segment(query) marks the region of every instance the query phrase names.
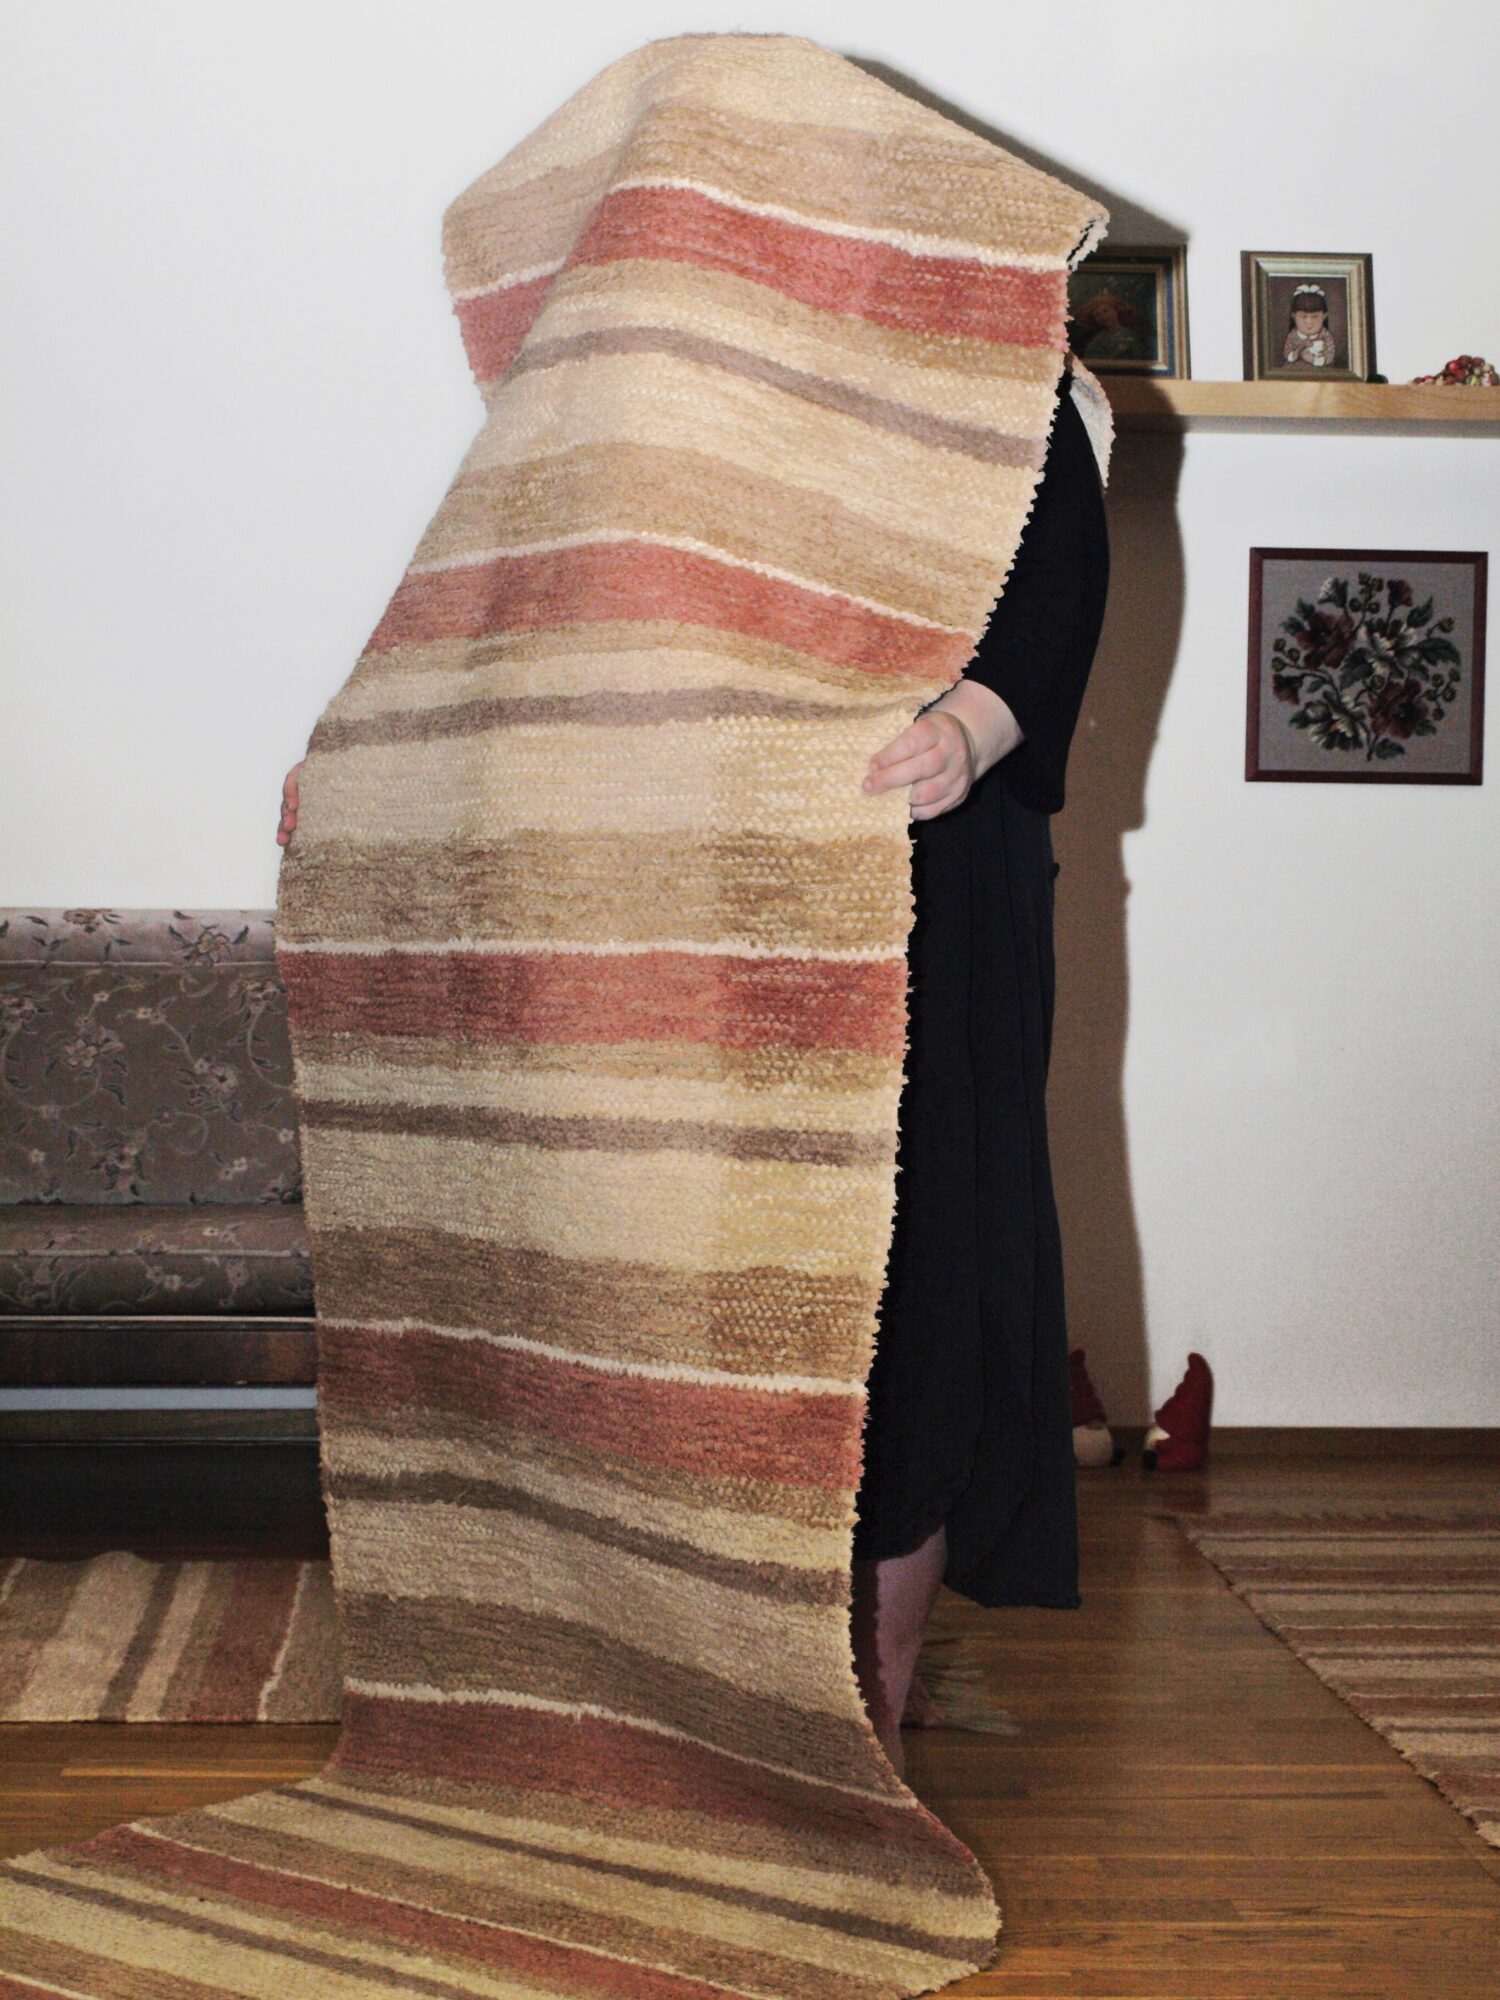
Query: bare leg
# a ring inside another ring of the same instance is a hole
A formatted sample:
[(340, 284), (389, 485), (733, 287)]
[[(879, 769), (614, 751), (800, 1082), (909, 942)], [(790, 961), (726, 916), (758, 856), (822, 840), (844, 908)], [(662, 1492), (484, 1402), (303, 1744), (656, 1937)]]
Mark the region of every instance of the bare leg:
[(904, 1753), (899, 1729), (924, 1628), (941, 1585), (947, 1557), (946, 1530), (942, 1523), (912, 1551), (881, 1561), (854, 1561), (851, 1613), (851, 1636), (856, 1674), (868, 1715), (895, 1770), (904, 1776)]

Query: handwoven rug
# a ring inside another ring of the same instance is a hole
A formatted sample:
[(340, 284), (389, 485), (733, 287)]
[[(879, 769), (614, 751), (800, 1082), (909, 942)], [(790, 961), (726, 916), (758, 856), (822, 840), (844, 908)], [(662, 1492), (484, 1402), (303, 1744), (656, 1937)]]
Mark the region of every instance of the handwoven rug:
[[(342, 1709), (342, 1669), (330, 1562), (255, 1556), (235, 1559), (153, 1561), (115, 1550), (78, 1560), (14, 1558), (0, 1564), (0, 1722), (333, 1723)], [(915, 1670), (936, 1710), (930, 1726), (1006, 1734), (1020, 1733), (1011, 1713), (1000, 1705), (982, 1663), (964, 1634), (928, 1627)]]
[(342, 1679), (331, 1569), (328, 1561), (273, 1558), (152, 1561), (121, 1549), (79, 1560), (0, 1558), (0, 1722), (126, 1721), (131, 1722), (326, 1722), (340, 1717)]
[(1184, 1533), (1276, 1636), (1470, 1820), (1485, 1841), (1500, 1847), (1500, 1513), (1491, 1511), (1393, 1512), (1280, 1512), (1249, 1510), (1173, 1516)]
[[(906, 794), (860, 790), (867, 759), (962, 675), (1004, 584), (1039, 480), (1066, 356), (1067, 274), (1105, 232), (1101, 204), (805, 38), (740, 34), (670, 36), (611, 63), (449, 207), (443, 261), (485, 418), (379, 623), (312, 733), (278, 900), (318, 1314), (321, 1449), (344, 1677), (339, 1744), (313, 1778), (199, 1811), (140, 1821), (0, 1868), (0, 1967), (84, 1996), (272, 1994), (775, 1996), (860, 2000), (934, 1991), (992, 1961), (1002, 1916), (978, 1858), (895, 1774), (863, 1709), (849, 1645), (850, 1558), (869, 1372), (894, 1216), (913, 847)], [(1112, 426), (1099, 383), (1076, 366), (1071, 386), (1106, 474)]]

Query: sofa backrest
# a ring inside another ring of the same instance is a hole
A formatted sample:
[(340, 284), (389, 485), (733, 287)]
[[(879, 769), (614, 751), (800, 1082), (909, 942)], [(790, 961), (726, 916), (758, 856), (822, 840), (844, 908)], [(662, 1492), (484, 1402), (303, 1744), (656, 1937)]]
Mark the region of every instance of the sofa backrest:
[(301, 1181), (285, 996), (274, 957), (272, 910), (0, 910), (0, 1203), (253, 1203), (300, 1201)]

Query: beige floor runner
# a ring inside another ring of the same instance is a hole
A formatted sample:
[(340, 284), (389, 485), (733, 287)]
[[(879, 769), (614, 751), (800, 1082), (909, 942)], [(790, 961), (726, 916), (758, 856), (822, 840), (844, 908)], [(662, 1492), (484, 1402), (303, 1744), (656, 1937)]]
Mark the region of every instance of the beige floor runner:
[[(16, 1558), (0, 1565), (0, 1721), (250, 1722), (331, 1723), (340, 1719), (342, 1694), (339, 1647), (331, 1573), (327, 1560), (151, 1561), (122, 1550), (73, 1561)], [(983, 1664), (959, 1633), (933, 1632), (923, 1644), (917, 1671), (941, 1712), (941, 1726), (1006, 1735), (1018, 1727), (987, 1685)]]
[(1265, 1625), (1474, 1824), (1485, 1841), (1500, 1847), (1500, 1513), (1466, 1510), (1428, 1514), (1245, 1511), (1171, 1517)]
[(119, 1550), (76, 1561), (13, 1559), (0, 1567), (0, 1719), (9, 1722), (119, 1721), (142, 1722), (335, 1722), (341, 1713), (341, 1672), (330, 1565), (326, 1560), (153, 1561)]

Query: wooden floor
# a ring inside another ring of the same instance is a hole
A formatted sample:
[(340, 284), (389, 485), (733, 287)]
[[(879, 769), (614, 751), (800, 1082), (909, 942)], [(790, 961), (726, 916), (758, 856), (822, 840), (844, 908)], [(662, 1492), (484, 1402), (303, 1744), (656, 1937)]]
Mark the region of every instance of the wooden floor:
[[(1500, 1473), (1493, 1448), (1379, 1453), (1365, 1460), (1312, 1446), (1269, 1457), (1215, 1438), (1214, 1463), (1199, 1474), (1146, 1473), (1136, 1453), (1114, 1468), (1080, 1473), (1084, 1605), (1079, 1611), (982, 1610), (945, 1592), (935, 1622), (983, 1636), (1019, 1731), (1011, 1736), (909, 1731), (908, 1782), (980, 1856), (996, 1884), (1006, 1926), (994, 1967), (948, 1991), (963, 1995), (1110, 1996), (1115, 2000), (1500, 2000), (1500, 1853), (1264, 1628), (1167, 1517), (1169, 1510), (1259, 1505), (1380, 1507), (1500, 1504)], [(6, 1855), (73, 1840), (115, 1823), (297, 1779), (320, 1768), (337, 1736), (334, 1727), (87, 1725), (11, 1725), (0, 1731), (0, 1845)], [(5, 1546), (59, 1556), (122, 1544), (102, 1521), (62, 1528), (50, 1505), (37, 1519), (11, 1508)], [(236, 1540), (218, 1523), (204, 1543), (131, 1535), (141, 1554), (232, 1552)], [(284, 1547), (300, 1541), (288, 1508), (274, 1530)], [(245, 1552), (266, 1553), (267, 1536), (246, 1530)]]

